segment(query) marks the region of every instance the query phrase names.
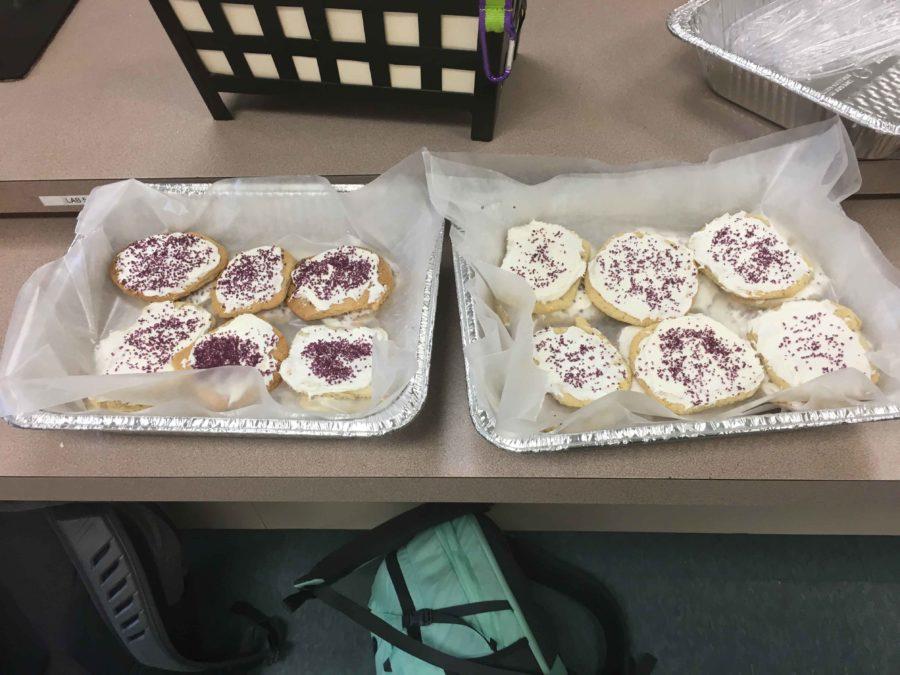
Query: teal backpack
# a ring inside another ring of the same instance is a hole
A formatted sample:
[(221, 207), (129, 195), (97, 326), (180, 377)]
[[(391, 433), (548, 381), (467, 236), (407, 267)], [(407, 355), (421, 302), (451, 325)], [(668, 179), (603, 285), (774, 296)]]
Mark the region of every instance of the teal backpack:
[[(571, 675), (558, 654), (556, 637), (549, 620), (533, 597), (532, 583), (552, 589), (584, 606), (598, 621), (605, 642), (605, 658), (595, 672), (607, 675), (642, 675), (650, 672), (656, 660), (647, 654), (637, 661), (631, 657), (628, 633), (621, 608), (609, 591), (592, 577), (521, 540), (508, 537), (486, 516), (487, 504), (425, 504), (384, 523), (324, 558), (295, 583), (296, 592), (284, 600), (289, 609), (296, 610), (308, 599), (317, 598), (368, 630), (374, 638), (376, 673), (398, 675), (507, 675), (514, 673), (541, 675)], [(335, 590), (332, 585), (365, 564), (381, 559), (372, 587), (368, 609)]]

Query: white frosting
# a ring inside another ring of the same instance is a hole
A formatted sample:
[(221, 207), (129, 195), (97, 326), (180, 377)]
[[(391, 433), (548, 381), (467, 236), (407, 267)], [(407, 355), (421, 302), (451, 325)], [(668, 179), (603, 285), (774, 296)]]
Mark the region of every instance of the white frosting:
[(224, 366), (247, 365), (256, 367), (268, 385), (279, 368), (279, 363), (272, 353), (278, 342), (278, 337), (272, 325), (252, 314), (242, 314), (200, 338), (195, 343), (188, 358), (188, 362), (191, 368), (208, 368)]
[(714, 320), (699, 314), (690, 314), (684, 317), (662, 320), (652, 333), (641, 341), (634, 365), (634, 373), (654, 395), (670, 403), (682, 406), (689, 411), (704, 408), (758, 389), (764, 378), (764, 372), (757, 355), (750, 344)]
[(357, 301), (368, 291), (368, 303), (374, 303), (382, 297), (387, 289), (379, 280), (379, 256), (363, 248), (352, 246), (344, 246), (327, 250), (315, 256), (301, 261), (292, 273), (292, 279), (295, 285), (292, 298), (302, 298), (309, 302), (318, 310), (322, 311), (347, 300)]
[(689, 244), (698, 263), (710, 271), (725, 290), (745, 298), (782, 291), (796, 284), (811, 273), (811, 269), (801, 255), (792, 249), (784, 237), (766, 222), (742, 211), (735, 214), (725, 214), (706, 224), (704, 228), (690, 237)]
[(211, 282), (206, 284), (186, 297), (183, 301), (196, 305), (203, 305), (207, 303), (211, 300), (213, 286), (215, 285), (215, 282)]
[(584, 275), (586, 264), (583, 258), (583, 241), (579, 235), (561, 226), (534, 220), (527, 225), (510, 228), (507, 233), (507, 249), (500, 268), (518, 274), (527, 281), (534, 291), (538, 302), (547, 302), (559, 299)]
[(655, 234), (630, 232), (611, 238), (587, 266), (591, 286), (614, 308), (638, 320), (658, 320), (680, 316), (688, 312), (698, 288), (697, 271), (691, 252), (679, 244), (671, 242)]
[(380, 329), (364, 327), (342, 328), (331, 328), (324, 326), (307, 326), (299, 331), (293, 341), (289, 355), (281, 365), (281, 376), (288, 385), (296, 391), (312, 397), (323, 395), (358, 391), (369, 387), (372, 382), (374, 341), (386, 339), (386, 333)]
[(240, 253), (230, 260), (216, 282), (214, 292), (219, 303), (225, 311), (229, 313), (272, 300), (282, 288), (284, 281), (284, 250), (278, 246), (261, 246)]
[(756, 336), (755, 343), (757, 349), (775, 375), (793, 387), (809, 381), (826, 373), (845, 368), (853, 368), (871, 376), (873, 372), (859, 333), (850, 329), (844, 321), (834, 313), (835, 305), (828, 301), (801, 300), (784, 303), (780, 308), (764, 312), (750, 322), (750, 329)]
[(133, 243), (124, 249), (116, 256), (115, 265), (119, 282), (125, 287), (149, 297), (160, 297), (180, 293), (194, 286), (210, 273), (222, 262), (218, 247), (211, 241), (192, 233), (172, 233), (151, 236)]
[(150, 303), (145, 306), (133, 325), (124, 330), (114, 331), (100, 341), (95, 350), (96, 371), (102, 374), (123, 374), (164, 372), (173, 370), (172, 359), (177, 352), (187, 347), (207, 331), (212, 324), (212, 316), (205, 310), (190, 304), (167, 302)]
[(545, 325), (564, 324), (568, 324), (577, 318), (583, 318), (589, 322), (593, 322), (603, 317), (601, 312), (594, 306), (587, 294), (582, 285), (579, 285), (573, 303), (564, 310), (560, 310), (547, 314), (541, 316)]
[(566, 394), (582, 401), (592, 401), (619, 389), (621, 383), (628, 378), (628, 368), (624, 359), (608, 341), (577, 326), (570, 326), (562, 333), (557, 333), (551, 328), (543, 329), (534, 335), (534, 359), (538, 366), (548, 374), (550, 391), (554, 394)]

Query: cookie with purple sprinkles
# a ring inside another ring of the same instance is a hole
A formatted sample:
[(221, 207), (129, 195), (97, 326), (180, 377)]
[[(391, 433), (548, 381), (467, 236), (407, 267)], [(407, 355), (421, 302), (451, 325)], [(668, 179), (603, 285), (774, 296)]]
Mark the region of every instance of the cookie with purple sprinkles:
[(126, 294), (148, 302), (175, 300), (184, 298), (213, 280), (226, 265), (228, 258), (226, 250), (215, 240), (195, 232), (177, 232), (150, 236), (132, 243), (117, 254), (111, 263), (109, 271), (112, 281)]
[(174, 368), (181, 370), (192, 369), (198, 370), (229, 366), (252, 366), (260, 373), (269, 392), (281, 383), (279, 371), (281, 363), (287, 355), (289, 347), (287, 339), (278, 329), (253, 314), (243, 314), (204, 335), (191, 345), (179, 352), (173, 359)]
[(645, 328), (635, 336), (631, 344), (630, 357), (633, 375), (646, 393), (677, 414), (689, 414), (738, 402), (754, 395), (763, 382), (765, 374), (759, 357), (750, 342), (740, 337), (719, 322), (700, 314), (689, 314), (682, 317), (667, 319)]
[(218, 317), (231, 318), (246, 313), (253, 313), (274, 308), (281, 304), (285, 299), (290, 281), (290, 273), (295, 263), (294, 258), (280, 246), (261, 246), (239, 253), (230, 260), (214, 284), (212, 291), (212, 310)]
[(290, 288), (287, 297), (287, 305), (297, 316), (306, 321), (311, 321), (364, 310), (377, 310), (389, 296), (394, 286), (393, 274), (389, 264), (379, 255), (361, 247), (347, 245), (327, 250), (317, 255), (300, 260), (292, 272)]

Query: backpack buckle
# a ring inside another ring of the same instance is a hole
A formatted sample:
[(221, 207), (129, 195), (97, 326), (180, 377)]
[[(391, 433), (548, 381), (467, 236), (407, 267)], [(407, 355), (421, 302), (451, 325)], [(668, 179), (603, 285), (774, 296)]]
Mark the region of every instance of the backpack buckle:
[(433, 623), (434, 618), (432, 610), (427, 608), (404, 614), (402, 618), (402, 624), (404, 629), (408, 629), (414, 627), (420, 627), (427, 626)]

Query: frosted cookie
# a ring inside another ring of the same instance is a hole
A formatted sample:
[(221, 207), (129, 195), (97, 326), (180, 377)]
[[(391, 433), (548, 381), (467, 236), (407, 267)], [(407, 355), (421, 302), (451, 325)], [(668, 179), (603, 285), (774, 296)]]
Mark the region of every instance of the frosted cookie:
[(372, 394), (373, 353), (375, 340), (387, 338), (383, 331), (365, 327), (343, 328), (336, 329), (323, 326), (309, 326), (300, 330), (295, 337), (288, 356), (281, 366), (281, 376), (290, 387), (308, 399), (319, 397), (342, 398), (370, 398)]
[(784, 303), (779, 309), (764, 312), (750, 322), (748, 336), (762, 357), (767, 372), (771, 380), (781, 389), (798, 386), (826, 373), (847, 368), (858, 370), (877, 382), (878, 374), (869, 361), (865, 341), (860, 332), (861, 322), (851, 310), (828, 301), (801, 300)]
[(366, 309), (377, 310), (387, 298), (393, 287), (394, 282), (391, 268), (383, 258), (364, 248), (347, 245), (325, 251), (315, 256), (301, 260), (291, 273), (291, 283), (287, 304), (296, 315), (306, 321), (310, 321)]
[(535, 220), (528, 224), (511, 228), (507, 232), (506, 252), (501, 263), (502, 269), (512, 272), (525, 279), (534, 291), (536, 299), (534, 313), (540, 314), (563, 310), (573, 303), (590, 254), (590, 245), (576, 233), (561, 226)]
[(725, 291), (744, 299), (759, 300), (791, 297), (805, 287), (814, 275), (810, 266), (764, 218), (750, 215), (742, 211), (735, 214), (726, 214), (715, 219), (690, 237), (689, 246), (702, 270)]
[(212, 280), (227, 263), (227, 253), (221, 245), (209, 238), (194, 232), (181, 232), (151, 236), (132, 243), (116, 255), (110, 266), (110, 275), (113, 282), (125, 293), (148, 302), (180, 299), (186, 297)]
[(652, 397), (677, 414), (687, 414), (734, 403), (750, 397), (757, 391), (764, 379), (763, 367), (751, 344), (738, 336), (716, 321), (700, 314), (690, 314), (683, 317), (664, 320), (655, 325), (644, 328), (632, 341), (630, 352), (632, 371), (642, 388)]
[(698, 289), (698, 273), (690, 251), (657, 235), (643, 232), (629, 232), (609, 239), (588, 264), (585, 279), (585, 286), (588, 296), (597, 308), (614, 319), (634, 325), (646, 326), (664, 319), (682, 316), (689, 311)]
[(287, 293), (291, 271), (295, 262), (292, 256), (279, 246), (262, 246), (242, 252), (230, 260), (216, 281), (212, 290), (212, 310), (218, 317), (229, 318), (245, 313), (254, 313), (276, 307), (283, 302)]
[[(190, 304), (167, 301), (149, 304), (144, 307), (133, 325), (126, 329), (112, 332), (100, 341), (95, 350), (95, 360), (97, 372), (104, 375), (129, 374), (149, 374), (173, 370), (172, 361), (175, 354), (196, 340), (212, 326), (212, 316), (205, 310)], [(119, 401), (95, 399), (94, 403), (106, 408), (131, 411), (143, 409), (146, 405)]]
[(536, 364), (550, 376), (550, 394), (563, 405), (581, 408), (616, 390), (630, 388), (631, 374), (626, 361), (604, 335), (582, 319), (578, 318), (572, 327), (551, 327), (538, 331), (534, 337), (534, 359)]
[(252, 314), (243, 314), (204, 335), (174, 356), (173, 361), (175, 369), (206, 369), (224, 366), (254, 366), (263, 378), (269, 391), (273, 390), (281, 381), (279, 366), (288, 353), (288, 343), (282, 332), (267, 322)]

